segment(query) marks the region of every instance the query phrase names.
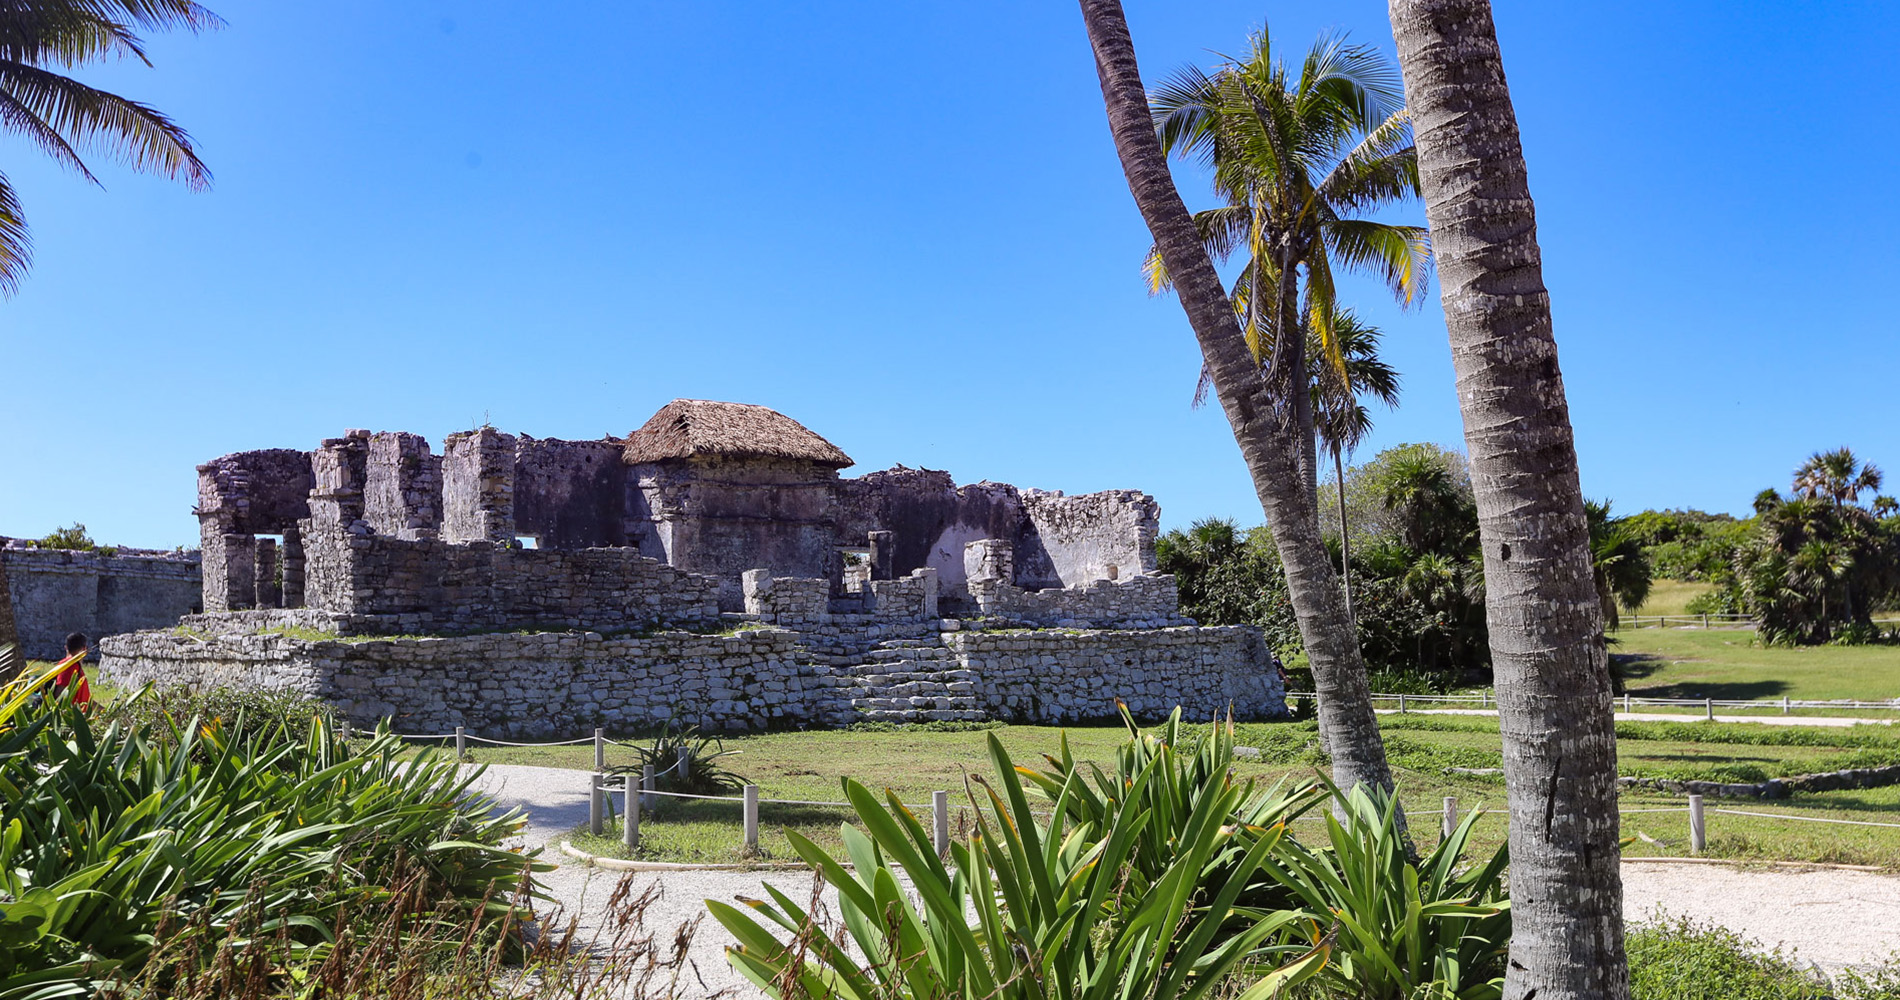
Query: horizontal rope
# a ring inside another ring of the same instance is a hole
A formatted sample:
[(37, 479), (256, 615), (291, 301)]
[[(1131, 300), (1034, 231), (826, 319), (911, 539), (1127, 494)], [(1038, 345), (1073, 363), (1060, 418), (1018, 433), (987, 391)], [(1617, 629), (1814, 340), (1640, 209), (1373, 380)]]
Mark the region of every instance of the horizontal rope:
[(1619, 814), (1660, 813), (1664, 813), (1685, 812), (1687, 809), (1686, 805), (1681, 807), (1670, 807), (1627, 809), (1619, 809)]
[(1797, 821), (1878, 827), (1900, 829), (1900, 823), (1892, 823), (1846, 820), (1821, 817), (1808, 817), (1719, 808), (1707, 808), (1706, 812)]

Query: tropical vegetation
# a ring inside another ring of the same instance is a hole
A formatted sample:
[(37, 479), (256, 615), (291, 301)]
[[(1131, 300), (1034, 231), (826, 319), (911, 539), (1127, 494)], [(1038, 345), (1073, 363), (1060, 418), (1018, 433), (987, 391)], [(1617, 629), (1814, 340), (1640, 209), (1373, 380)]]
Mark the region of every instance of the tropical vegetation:
[(244, 940), (270, 946), (270, 960), (249, 973), (270, 980), (321, 967), (363, 915), (382, 912), (397, 895), (408, 899), (408, 917), (380, 932), (429, 939), (446, 920), (464, 929), (457, 942), (504, 944), (516, 890), (531, 890), (535, 862), (498, 845), (521, 822), (518, 814), (493, 815), (490, 801), (469, 792), (472, 779), (444, 754), (416, 754), (385, 731), (352, 745), (321, 715), (223, 718), (177, 705), (150, 708), (137, 694), (95, 719), (49, 687), (50, 671), (17, 679), (0, 689), (0, 785), (7, 803), (0, 834), (0, 997), (16, 1000), (146, 991), (169, 980), (199, 976), (217, 962), (244, 961)]

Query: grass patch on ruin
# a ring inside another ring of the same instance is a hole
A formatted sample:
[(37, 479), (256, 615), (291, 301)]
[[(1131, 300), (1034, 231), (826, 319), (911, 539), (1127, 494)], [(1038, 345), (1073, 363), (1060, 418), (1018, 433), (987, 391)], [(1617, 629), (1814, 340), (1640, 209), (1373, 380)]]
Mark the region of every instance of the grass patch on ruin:
[[(921, 727), (781, 733), (728, 737), (725, 745), (743, 752), (724, 762), (761, 789), (762, 798), (840, 802), (840, 779), (849, 775), (876, 789), (891, 788), (905, 803), (927, 807), (933, 789), (950, 791), (954, 826), (970, 815), (963, 777), (986, 770), (985, 735), (993, 731), (1020, 762), (1056, 752), (1064, 729), (1040, 726), (1005, 726), (984, 730), (935, 730)], [(1900, 786), (1796, 795), (1785, 801), (1709, 800), (1710, 856), (1750, 860), (1784, 860), (1877, 865), (1900, 871), (1900, 829), (1835, 825), (1714, 813), (1724, 807), (1787, 816), (1900, 823)], [(1772, 777), (1806, 772), (1843, 755), (1861, 752), (1900, 755), (1900, 733), (1877, 727), (1814, 731), (1738, 725), (1627, 723), (1618, 727), (1624, 771), (1693, 776), (1752, 766)], [(1506, 831), (1501, 778), (1445, 773), (1447, 767), (1497, 767), (1500, 761), (1497, 722), (1482, 717), (1383, 717), (1402, 798), (1426, 842), (1435, 837), (1443, 797), (1456, 796), (1464, 809), (1480, 804), (1498, 810), (1479, 819), (1475, 836), (1480, 850), (1502, 844)], [(792, 856), (782, 830), (789, 827), (831, 848), (840, 847), (839, 824), (850, 820), (848, 811), (839, 808), (761, 804), (761, 856), (744, 856), (739, 803), (672, 800), (644, 816), (642, 859), (702, 863), (786, 860)], [(1262, 760), (1239, 763), (1236, 773), (1268, 782), (1310, 778), (1322, 760), (1311, 724), (1243, 725), (1239, 742), (1263, 749)], [(1625, 837), (1647, 836), (1625, 849), (1630, 856), (1681, 856), (1689, 854), (1686, 803), (1681, 796), (1629, 789), (1622, 796), (1623, 809), (1675, 809), (1624, 816)], [(479, 747), (469, 755), (478, 762), (593, 769), (592, 746), (545, 748)], [(1066, 729), (1075, 756), (1107, 765), (1125, 733), (1119, 726)], [(618, 827), (599, 839), (577, 832), (574, 845), (594, 853), (620, 857)], [(609, 765), (636, 762), (630, 748), (609, 746)]]
[[(1835, 699), (1890, 700), (1900, 698), (1900, 646), (1878, 645), (1870, 646), (1762, 647), (1749, 630), (1658, 629), (1626, 629), (1615, 632), (1611, 653), (1630, 693), (1638, 697), (1741, 699)], [(1900, 718), (1900, 712), (1886, 712), (1884, 718)], [(1813, 710), (1805, 714), (1828, 714), (1834, 710)]]

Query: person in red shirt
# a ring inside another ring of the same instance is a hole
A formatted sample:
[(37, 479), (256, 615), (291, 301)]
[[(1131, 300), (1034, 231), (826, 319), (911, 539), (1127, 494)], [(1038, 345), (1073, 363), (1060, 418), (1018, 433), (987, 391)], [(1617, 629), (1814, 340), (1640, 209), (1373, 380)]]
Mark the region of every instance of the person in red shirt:
[(68, 664), (54, 679), (53, 688), (63, 690), (71, 686), (71, 696), (74, 704), (83, 707), (90, 706), (90, 689), (84, 670), (85, 655), (89, 652), (89, 641), (83, 633), (74, 632), (68, 635), (65, 642)]

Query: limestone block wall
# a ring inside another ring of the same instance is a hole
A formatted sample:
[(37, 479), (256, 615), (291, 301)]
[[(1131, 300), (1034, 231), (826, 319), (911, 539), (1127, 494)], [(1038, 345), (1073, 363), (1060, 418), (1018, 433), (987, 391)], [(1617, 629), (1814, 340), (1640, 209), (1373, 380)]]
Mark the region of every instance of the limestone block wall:
[(910, 575), (900, 579), (867, 581), (866, 586), (869, 600), (865, 602), (866, 611), (882, 620), (911, 620), (934, 619), (938, 617), (939, 579), (936, 568), (924, 567), (913, 571)]
[(480, 542), (454, 544), (438, 539), (401, 539), (372, 534), (358, 524), (348, 531), (314, 531), (306, 535), (308, 607), (315, 611), (382, 623), (372, 631), (401, 634), (522, 626), (586, 628), (611, 630), (717, 619), (717, 579), (678, 570), (626, 548), (563, 550), (523, 549)]
[(1021, 722), (1064, 723), (1115, 718), (1117, 697), (1127, 703), (1138, 718), (1157, 718), (1179, 704), (1190, 719), (1205, 719), (1225, 714), (1231, 706), (1236, 719), (1278, 718), (1286, 713), (1284, 693), (1259, 630), (1245, 626), (1171, 628), (1151, 631), (978, 631), (946, 633), (942, 640), (974, 678), (976, 700), (990, 717)]
[(830, 620), (830, 583), (823, 579), (788, 577), (773, 577), (768, 569), (753, 569), (742, 574), (744, 612), (763, 621), (786, 625), (815, 625)]
[(1074, 587), (1094, 580), (1128, 578), (1156, 570), (1154, 547), (1159, 528), (1159, 504), (1150, 496), (1134, 490), (1114, 490), (1075, 496), (1032, 490), (1023, 492), (1022, 501), (1032, 530), (1018, 541), (1015, 554), (1015, 584), (1027, 588)]
[(1093, 628), (1155, 628), (1194, 623), (1180, 614), (1177, 580), (1171, 575), (1152, 574), (1121, 580), (1099, 580), (1069, 588), (1028, 591), (994, 578), (972, 580), (967, 586), (982, 615), (1047, 626)]
[(64, 636), (78, 630), (96, 641), (106, 635), (170, 626), (182, 616), (198, 611), (201, 599), (201, 572), (198, 553), (119, 552), (109, 555), (94, 551), (32, 549), (7, 546), (7, 539), (0, 539), (0, 558), (5, 560), (13, 611), (26, 658), (56, 660), (64, 655)]
[(370, 726), (386, 718), (397, 731), (415, 734), (452, 732), (457, 724), (494, 739), (564, 738), (600, 727), (616, 732), (650, 729), (672, 722), (729, 732), (785, 727), (803, 721), (825, 696), (818, 670), (801, 657), (796, 632), (760, 628), (726, 636), (668, 632), (642, 637), (609, 638), (596, 633), (499, 634), (453, 638), (407, 638), (309, 642), (281, 635), (228, 636), (206, 641), (166, 631), (117, 636), (106, 644), (102, 672), (119, 684), (136, 688), (145, 684), (286, 689), (328, 700), (357, 725)]

